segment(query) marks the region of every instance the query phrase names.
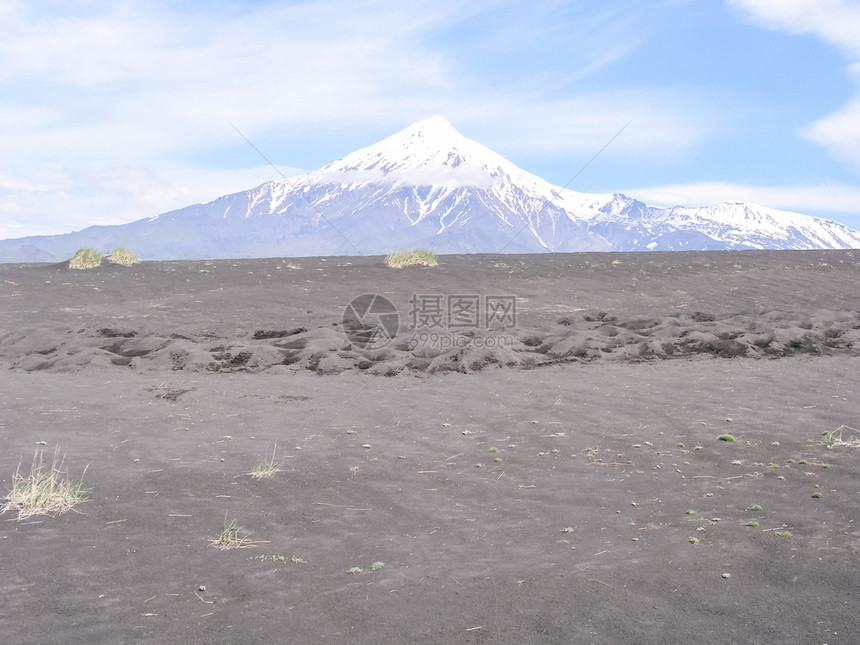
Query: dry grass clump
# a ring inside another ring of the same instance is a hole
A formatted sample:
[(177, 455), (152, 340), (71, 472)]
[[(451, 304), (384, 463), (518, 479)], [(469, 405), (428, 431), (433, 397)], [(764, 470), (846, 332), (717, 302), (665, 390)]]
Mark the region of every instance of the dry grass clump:
[(109, 262), (123, 266), (129, 267), (140, 262), (138, 256), (126, 247), (120, 247), (112, 251), (104, 258)]
[(37, 450), (28, 473), (22, 473), (20, 463), (13, 477), (11, 490), (6, 497), (6, 502), (0, 510), (0, 514), (10, 511), (18, 511), (18, 521), (36, 515), (52, 514), (59, 515), (85, 501), (87, 489), (83, 488), (83, 477), (87, 469), (81, 474), (81, 479), (77, 482), (70, 481), (63, 467), (65, 455), (60, 456), (58, 447), (49, 466), (45, 461), (41, 451)]
[(281, 468), (280, 464), (276, 463), (275, 458), (277, 442), (275, 442), (271, 458), (269, 459), (263, 459), (260, 463), (256, 464), (252, 471), (249, 473), (252, 478), (257, 479), (266, 479), (271, 477), (280, 472)]
[(821, 444), (829, 448), (838, 447), (856, 447), (860, 446), (860, 430), (843, 425), (833, 431), (829, 431), (822, 433)]
[(72, 269), (88, 269), (100, 266), (103, 258), (102, 254), (98, 250), (91, 248), (82, 248), (76, 251), (69, 263), (69, 267)]
[(120, 247), (115, 249), (106, 255), (93, 248), (82, 248), (76, 251), (69, 263), (70, 269), (89, 269), (99, 267), (103, 261), (124, 266), (129, 267), (140, 262), (136, 254), (126, 247)]
[(387, 266), (394, 268), (400, 268), (412, 266), (437, 266), (438, 263), (436, 255), (428, 250), (418, 249), (393, 253), (387, 256), (385, 261)]
[(220, 550), (227, 550), (239, 548), (246, 548), (255, 546), (255, 544), (250, 540), (246, 529), (238, 524), (235, 519), (228, 523), (225, 515), (224, 528), (217, 538), (209, 540), (211, 546)]

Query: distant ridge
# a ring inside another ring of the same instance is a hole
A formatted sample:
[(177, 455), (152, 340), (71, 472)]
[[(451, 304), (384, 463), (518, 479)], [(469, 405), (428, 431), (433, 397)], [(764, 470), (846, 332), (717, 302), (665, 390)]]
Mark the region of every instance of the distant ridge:
[(699, 208), (650, 206), (621, 194), (588, 194), (559, 188), (527, 172), (481, 144), (464, 137), (441, 116), (435, 116), (307, 174), (285, 180), (269, 182), (245, 191), (123, 225), (95, 226), (71, 234), (0, 240), (0, 262), (58, 261), (69, 258), (79, 247), (90, 246), (105, 250), (121, 246), (129, 246), (144, 260), (380, 254), (418, 246), (440, 253), (513, 253), (607, 251), (860, 248), (860, 233), (834, 221), (742, 203), (725, 203)]

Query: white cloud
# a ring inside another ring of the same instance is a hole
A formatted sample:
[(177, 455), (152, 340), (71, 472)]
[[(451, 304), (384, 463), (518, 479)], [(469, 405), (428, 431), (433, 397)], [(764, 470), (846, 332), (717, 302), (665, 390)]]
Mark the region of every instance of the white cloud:
[[(612, 10), (594, 10), (590, 5), (546, 0), (527, 7), (511, 0), (415, 0), (400, 4), (386, 0), (253, 3), (90, 2), (83, 0), (37, 3), (6, 0), (0, 8), (0, 168), (29, 184), (45, 186), (48, 192), (7, 191), (0, 198), (0, 224), (35, 233), (60, 233), (90, 224), (128, 221), (249, 187), (236, 185), (247, 177), (237, 170), (234, 181), (207, 167), (236, 165), (217, 158), (246, 146), (227, 123), (234, 122), (254, 141), (263, 142), (275, 132), (298, 138), (329, 137), (333, 131), (403, 126), (434, 113), (442, 114), (473, 137), (506, 153), (524, 150), (534, 153), (595, 152), (628, 120), (634, 123), (613, 146), (613, 151), (659, 149), (667, 156), (699, 143), (719, 120), (699, 103), (684, 98), (684, 89), (610, 91), (573, 94), (569, 85), (629, 54), (639, 39), (626, 13), (635, 4), (622, 3)], [(566, 49), (564, 66), (534, 66), (535, 73), (505, 74), (512, 56), (542, 48), (549, 58), (557, 45)], [(499, 61), (499, 71), (485, 78), (487, 62)], [(471, 36), (463, 39), (457, 31), (470, 21), (481, 24), (468, 26)], [(287, 160), (301, 166), (301, 157)]]
[[(802, 134), (811, 140), (825, 147), (832, 156), (847, 162), (860, 172), (860, 93), (834, 113), (815, 121), (803, 130)], [(854, 63), (849, 68), (860, 89), (860, 63)], [(857, 37), (860, 38), (860, 30)]]
[(753, 21), (767, 28), (788, 31), (795, 34), (812, 34), (833, 45), (837, 46), (849, 57), (855, 59), (860, 58), (860, 4), (853, 0), (728, 0), (729, 4), (747, 12)]
[(860, 172), (860, 3), (853, 0), (728, 0), (729, 4), (746, 12), (753, 22), (769, 29), (789, 31), (789, 33), (813, 35), (838, 48), (852, 63), (848, 67), (848, 71), (857, 84), (858, 94), (836, 112), (815, 121), (801, 131), (801, 135), (823, 146), (834, 157), (848, 163)]
[(34, 184), (0, 173), (0, 238), (56, 234), (85, 228), (92, 225), (109, 225), (126, 223), (197, 203), (205, 203), (224, 195), (242, 191), (260, 184), (294, 176), (303, 171), (279, 165), (276, 170), (269, 165), (232, 169), (178, 168), (167, 170), (129, 163), (110, 167), (77, 166), (72, 173), (56, 167), (42, 169), (47, 183)]
[(811, 213), (856, 214), (860, 203), (860, 187), (846, 184), (831, 184), (783, 186), (758, 186), (720, 182), (701, 182), (697, 183), (668, 185), (628, 189), (621, 192), (652, 205), (663, 206), (681, 205), (694, 207), (711, 205), (724, 202), (745, 202), (777, 209), (801, 213)]
[(34, 184), (11, 176), (0, 171), (0, 191), (15, 192), (45, 192), (49, 190), (46, 185), (38, 184)]
[(680, 154), (696, 145), (724, 126), (724, 119), (717, 110), (696, 105), (684, 96), (684, 91), (644, 89), (585, 94), (576, 97), (540, 103), (506, 97), (488, 96), (486, 102), (460, 106), (451, 112), (454, 125), (469, 125), (470, 135), (489, 147), (506, 153), (517, 152), (548, 154), (563, 152), (595, 153), (627, 124), (622, 135), (612, 142), (612, 152), (652, 153), (658, 148), (663, 159)]

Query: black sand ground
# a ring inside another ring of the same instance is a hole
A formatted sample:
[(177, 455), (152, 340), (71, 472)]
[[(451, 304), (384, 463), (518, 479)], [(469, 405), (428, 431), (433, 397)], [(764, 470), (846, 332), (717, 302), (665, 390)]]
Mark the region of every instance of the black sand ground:
[[(860, 426), (858, 398), (860, 339), (860, 251), (444, 257), (436, 269), (387, 270), (379, 258), (179, 262), (73, 271), (56, 265), (0, 265), (0, 483), (7, 491), (20, 460), (27, 464), (37, 449), (65, 451), (70, 477), (84, 476), (90, 499), (66, 515), (17, 521), (13, 511), (0, 516), (0, 635), (9, 643), (692, 643), (860, 643), (858, 608), (858, 448), (821, 445), (822, 432)], [(414, 295), (516, 296), (516, 325), (460, 332), (458, 347), (410, 347), (410, 298)], [(380, 350), (362, 350), (344, 336), (340, 317), (351, 298), (364, 293), (383, 293), (401, 312), (400, 334)], [(251, 531), (254, 547), (220, 552), (208, 545), (224, 526), (225, 514)], [(266, 481), (246, 475), (275, 445), (282, 471)]]

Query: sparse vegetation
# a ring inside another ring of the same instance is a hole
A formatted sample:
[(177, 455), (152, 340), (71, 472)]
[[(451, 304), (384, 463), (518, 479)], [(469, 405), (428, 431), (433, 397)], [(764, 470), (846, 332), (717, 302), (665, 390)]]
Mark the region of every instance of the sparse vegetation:
[(355, 566), (348, 569), (347, 572), (348, 574), (353, 575), (359, 574), (363, 572), (363, 568)]
[(264, 479), (272, 477), (281, 470), (280, 464), (276, 463), (275, 460), (277, 442), (275, 442), (273, 449), (271, 458), (267, 459), (263, 459), (260, 463), (256, 464), (250, 474), (253, 479)]
[(80, 270), (94, 268), (100, 266), (103, 258), (101, 252), (92, 248), (82, 248), (75, 252), (69, 263), (69, 268)]
[(823, 497), (822, 493), (820, 492), (816, 492), (812, 494), (812, 498), (817, 499), (819, 499)]
[(689, 541), (692, 545), (697, 545), (699, 542), (699, 538), (695, 537), (691, 537), (690, 536)]
[(760, 523), (756, 521), (748, 521), (745, 525), (745, 526), (754, 528), (758, 528), (760, 525)]
[(274, 562), (279, 562), (284, 563), (289, 562), (293, 564), (306, 564), (307, 561), (297, 556), (293, 555), (288, 558), (284, 555), (280, 554), (264, 554), (256, 556), (251, 556), (246, 559), (249, 561)]
[(129, 267), (140, 262), (140, 261), (136, 254), (126, 247), (119, 247), (110, 252), (104, 259), (109, 262), (123, 266)]
[(418, 249), (414, 250), (404, 251), (393, 253), (387, 256), (385, 261), (387, 266), (394, 268), (400, 268), (414, 266), (427, 266), (431, 267), (439, 265), (436, 255), (427, 250)]
[(830, 449), (839, 446), (851, 446), (856, 447), (860, 446), (860, 430), (843, 425), (833, 431), (827, 431), (822, 434), (821, 444)]
[(63, 468), (65, 455), (60, 456), (58, 447), (49, 466), (44, 460), (43, 452), (37, 449), (28, 473), (22, 473), (20, 462), (12, 479), (12, 488), (6, 497), (6, 502), (0, 510), (0, 514), (10, 511), (18, 511), (18, 521), (36, 515), (54, 514), (59, 515), (86, 501), (86, 490), (83, 485), (83, 478), (87, 468), (83, 472), (79, 481), (75, 482), (69, 480)]
[(734, 436), (730, 434), (723, 434), (718, 437), (718, 440), (726, 442), (734, 442), (735, 440)]
[(774, 532), (774, 535), (778, 537), (792, 537), (792, 533), (790, 531), (784, 530), (786, 531), (778, 531)]
[(378, 561), (371, 564), (371, 570), (373, 571), (377, 571), (383, 568), (384, 568), (385, 564), (384, 562)]
[(250, 540), (246, 529), (238, 524), (235, 519), (228, 523), (225, 515), (224, 528), (217, 538), (210, 539), (210, 545), (220, 550), (227, 550), (239, 548), (245, 548), (254, 546)]
[(762, 506), (758, 504), (754, 504), (749, 507), (748, 508), (749, 511), (758, 512), (762, 511)]

